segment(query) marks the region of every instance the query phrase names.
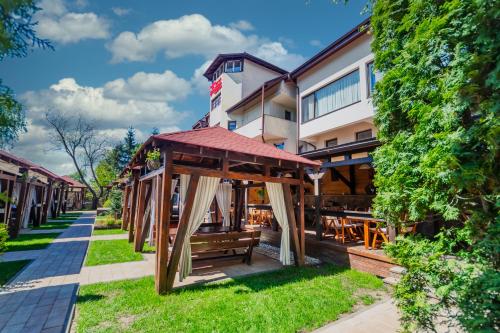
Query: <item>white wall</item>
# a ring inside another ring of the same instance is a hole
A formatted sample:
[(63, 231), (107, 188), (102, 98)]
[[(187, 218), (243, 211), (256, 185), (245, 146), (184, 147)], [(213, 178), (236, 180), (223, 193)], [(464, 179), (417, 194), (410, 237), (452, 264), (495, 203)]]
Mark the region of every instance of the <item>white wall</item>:
[(371, 129), (373, 137), (375, 137), (378, 130), (373, 123), (369, 122), (362, 122), (352, 125), (335, 129), (307, 139), (306, 141), (316, 146), (317, 149), (326, 148), (325, 142), (328, 140), (336, 138), (339, 145), (351, 142), (356, 141), (356, 133), (366, 130)]
[(210, 117), (209, 126), (216, 126), (219, 122), (221, 127), (227, 128), (227, 123), (228, 119), (227, 114), (225, 111), (226, 110), (241, 100), (242, 96), (242, 83), (238, 80), (235, 81), (232, 76), (228, 75), (227, 73), (223, 73), (220, 77), (222, 81), (222, 87), (219, 93), (213, 95), (210, 99), (210, 108), (211, 106), (211, 102), (220, 92), (221, 96), (221, 104), (216, 108), (210, 112)]
[(259, 65), (247, 59), (244, 59), (244, 65), (242, 75), (242, 81), (243, 85), (242, 94), (242, 98), (247, 96), (253, 92), (261, 86), (265, 82), (282, 75), (269, 69)]
[[(371, 101), (368, 97), (367, 64), (374, 60), (370, 45), (371, 41), (371, 36), (366, 34), (304, 74), (297, 79), (297, 84), (300, 91), (299, 101), (303, 97), (336, 80), (357, 69), (359, 70), (360, 78), (360, 101), (356, 103), (304, 123), (300, 124), (300, 139), (305, 141), (312, 142), (316, 136), (328, 133), (335, 129), (341, 128), (362, 122), (372, 122), (374, 111)], [(300, 109), (297, 115), (301, 116)], [(301, 102), (298, 107), (301, 108)]]

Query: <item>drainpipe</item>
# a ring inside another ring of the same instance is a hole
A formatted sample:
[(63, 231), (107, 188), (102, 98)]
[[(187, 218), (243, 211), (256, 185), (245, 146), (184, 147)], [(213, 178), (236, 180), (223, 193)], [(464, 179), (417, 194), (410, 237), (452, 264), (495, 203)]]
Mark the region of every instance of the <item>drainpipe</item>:
[(265, 123), (264, 105), (264, 101), (265, 85), (262, 85), (261, 92), (261, 119), (262, 117), (261, 124), (261, 134), (262, 142), (265, 143), (264, 133)]
[(296, 85), (296, 114), (297, 128), (296, 153), (299, 154), (300, 134), (300, 90), (298, 85)]

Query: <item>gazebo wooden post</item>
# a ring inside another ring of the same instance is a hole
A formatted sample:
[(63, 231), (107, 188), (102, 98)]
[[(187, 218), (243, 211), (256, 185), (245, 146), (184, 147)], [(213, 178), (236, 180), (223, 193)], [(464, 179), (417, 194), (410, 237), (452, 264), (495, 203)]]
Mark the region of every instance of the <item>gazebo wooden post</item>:
[(130, 196), (131, 189), (130, 185), (127, 185), (125, 188), (124, 199), (122, 210), (122, 224), (121, 229), (123, 230), (127, 230), (128, 225), (128, 221), (129, 207), (128, 207)]
[(158, 221), (157, 228), (156, 257), (156, 264), (155, 283), (156, 291), (161, 294), (167, 292), (167, 274), (169, 237), (169, 233), (171, 213), (171, 199), (172, 173), (173, 153), (171, 149), (167, 149), (164, 153), (164, 170), (161, 182), (162, 186), (157, 188), (157, 193), (162, 192), (158, 196), (158, 205), (160, 212), (160, 217)]
[(53, 194), (53, 185), (52, 181), (50, 181), (48, 186), (43, 206), (42, 215), (42, 224), (46, 224), (47, 222), (48, 214), (48, 210), (51, 203), (51, 199)]
[(299, 178), (300, 182), (298, 200), (299, 198), (299, 214), (298, 214), (300, 229), (300, 240), (301, 260), (304, 261), (305, 259), (305, 211), (304, 180), (304, 168), (300, 166), (299, 171)]
[(24, 216), (24, 212), (26, 197), (27, 191), (28, 193), (29, 188), (27, 180), (23, 180), (21, 187), (20, 193), (16, 207), (16, 216), (14, 220), (10, 221), (8, 230), (10, 238), (15, 238), (18, 236), (20, 228), (21, 228), (22, 222)]
[(138, 195), (139, 185), (139, 177), (138, 173), (134, 173), (134, 178), (132, 190), (132, 198), (130, 210), (128, 218), (128, 241), (131, 242), (133, 241), (134, 223), (135, 216), (136, 212), (136, 208)]
[(178, 267), (183, 245), (184, 244), (188, 228), (188, 224), (192, 209), (200, 175), (195, 173), (191, 175), (186, 195), (185, 203), (178, 227), (177, 232), (172, 251), (171, 257), (168, 264), (166, 282), (166, 290), (167, 292), (172, 290), (175, 277)]
[(56, 216), (54, 217), (59, 217), (60, 215), (63, 203), (64, 189), (64, 184), (61, 183), (59, 188), (58, 197), (58, 201), (56, 211)]
[[(9, 222), (10, 218), (11, 204), (10, 200), (5, 201), (4, 214), (4, 224), (6, 224)], [(12, 198), (13, 186), (14, 188), (15, 181), (7, 179), (6, 184), (7, 182), (7, 197), (10, 199)]]
[(144, 182), (139, 180), (138, 189), (138, 193), (136, 202), (136, 206), (135, 213), (133, 218), (133, 222), (129, 226), (129, 242), (134, 242), (134, 248), (136, 244), (135, 237), (136, 237), (139, 220), (140, 219), (142, 218), (144, 202), (145, 190), (145, 184)]
[(284, 200), (287, 213), (287, 217), (291, 236), (292, 243), (292, 249), (294, 256), (296, 266), (302, 266), (304, 262), (304, 258), (302, 256), (302, 252), (300, 247), (300, 243), (298, 235), (296, 219), (295, 217), (293, 201), (290, 186), (290, 184), (283, 183), (282, 186), (283, 186)]
[(44, 204), (47, 188), (47, 186), (44, 186), (44, 187), (40, 189), (40, 200), (38, 204), (41, 206), (39, 207), (37, 207), (36, 225), (34, 226), (40, 226), (43, 220), (43, 212)]
[[(136, 231), (134, 242), (135, 251), (140, 252), (142, 251), (150, 224), (150, 218), (151, 216), (150, 211), (148, 212), (148, 206), (150, 210), (152, 192), (152, 181), (154, 181), (154, 177), (151, 181), (151, 184), (146, 184), (145, 186), (146, 190), (146, 194), (144, 198), (143, 208), (142, 212), (141, 217), (137, 222), (137, 226)], [(146, 216), (146, 211), (148, 214)]]

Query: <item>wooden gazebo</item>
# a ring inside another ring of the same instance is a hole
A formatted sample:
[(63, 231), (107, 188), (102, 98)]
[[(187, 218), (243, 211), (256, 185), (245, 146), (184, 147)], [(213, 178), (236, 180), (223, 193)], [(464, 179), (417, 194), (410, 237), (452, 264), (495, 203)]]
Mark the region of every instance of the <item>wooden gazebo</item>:
[(61, 177), (65, 181), (67, 185), (66, 190), (64, 195), (65, 199), (63, 207), (66, 211), (66, 209), (73, 210), (78, 210), (83, 208), (83, 207), (87, 186), (74, 179), (67, 175)]
[[(203, 177), (234, 183), (232, 226), (237, 230), (241, 223), (243, 211), (242, 189), (249, 184), (277, 185), (282, 198), (280, 205), (282, 215), (286, 213), (286, 230), (290, 230), (290, 246), (297, 265), (303, 265), (305, 254), (304, 213), (304, 167), (318, 168), (319, 163), (295, 155), (219, 127), (210, 127), (194, 130), (162, 134), (152, 136), (143, 144), (122, 174), (127, 180), (124, 186), (123, 228), (129, 230), (129, 241), (133, 241), (136, 252), (143, 247), (151, 220), (150, 207), (151, 198), (158, 203), (153, 215), (156, 221), (155, 240), (157, 246), (155, 283), (157, 292), (164, 293), (172, 289), (185, 241), (188, 237), (192, 222), (197, 199), (206, 188), (197, 185), (203, 184)], [(190, 175), (171, 252), (169, 254), (169, 239), (171, 228), (173, 181), (183, 175)], [(159, 149), (161, 157), (156, 170), (150, 170), (146, 161), (147, 153), (155, 149)]]
[(28, 160), (24, 159), (2, 150), (0, 150), (0, 183), (1, 191), (4, 192), (9, 200), (1, 202), (0, 213), (1, 219), (8, 227), (10, 237), (16, 238), (23, 224), (30, 221), (34, 227), (47, 222), (48, 215), (52, 212), (48, 209), (52, 206), (56, 206), (52, 213), (53, 215), (57, 215), (61, 208), (56, 204), (62, 201), (62, 189), (65, 183), (61, 177), (42, 167)]

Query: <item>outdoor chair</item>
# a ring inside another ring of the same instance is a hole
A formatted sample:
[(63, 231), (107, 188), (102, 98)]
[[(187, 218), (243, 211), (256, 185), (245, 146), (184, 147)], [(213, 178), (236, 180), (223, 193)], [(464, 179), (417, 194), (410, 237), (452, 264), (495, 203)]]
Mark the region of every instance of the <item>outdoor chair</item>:
[(347, 237), (351, 241), (356, 240), (357, 236), (356, 229), (356, 225), (352, 223), (347, 223), (346, 224), (344, 220), (340, 221), (337, 217), (323, 217), (324, 224), (325, 236), (330, 230), (332, 234), (335, 233), (335, 239), (344, 243)]
[[(370, 226), (369, 231), (370, 235), (373, 234), (372, 247), (374, 249), (383, 242), (383, 243), (387, 243), (389, 242), (388, 235), (388, 231), (387, 227), (385, 227), (381, 226), (380, 222), (373, 222), (370, 224), (374, 223), (375, 225), (374, 227)], [(379, 239), (380, 236), (380, 241)]]

